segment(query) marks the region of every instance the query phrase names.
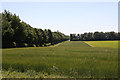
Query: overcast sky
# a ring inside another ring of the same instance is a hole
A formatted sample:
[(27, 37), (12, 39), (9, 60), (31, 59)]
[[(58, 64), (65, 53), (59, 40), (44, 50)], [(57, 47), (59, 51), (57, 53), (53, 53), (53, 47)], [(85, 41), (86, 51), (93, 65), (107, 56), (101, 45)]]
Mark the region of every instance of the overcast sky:
[(52, 29), (50, 30), (55, 31), (59, 30), (59, 31), (64, 33), (68, 35), (71, 33), (82, 33), (87, 32), (104, 31), (102, 32), (111, 31), (118, 31), (118, 3), (116, 2), (3, 2), (2, 5), (2, 11), (4, 11), (4, 9), (8, 10), (13, 13), (16, 13), (16, 15), (19, 15), (20, 19), (31, 25), (33, 27), (45, 29)]

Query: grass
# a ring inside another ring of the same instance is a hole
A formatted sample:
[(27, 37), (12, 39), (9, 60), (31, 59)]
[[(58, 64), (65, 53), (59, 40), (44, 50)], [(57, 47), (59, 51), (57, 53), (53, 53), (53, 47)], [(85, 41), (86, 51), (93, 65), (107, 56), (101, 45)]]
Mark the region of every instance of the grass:
[[(109, 47), (91, 47), (85, 43), (81, 41), (67, 41), (65, 42), (58, 44), (60, 45), (49, 47), (35, 47), (23, 48), (19, 48), (3, 49), (2, 52), (2, 66), (3, 72), (2, 70), (3, 77), (8, 77), (8, 78), (13, 77), (27, 77), (27, 78), (31, 77), (35, 77), (54, 78), (73, 78), (71, 77), (78, 78), (105, 78), (103, 77), (112, 78), (117, 78), (118, 74), (117, 75), (118, 71), (118, 50), (117, 48)], [(113, 43), (115, 42), (116, 43), (114, 40)]]
[(114, 48), (118, 48), (118, 41), (85, 41), (86, 43), (94, 47), (103, 47)]

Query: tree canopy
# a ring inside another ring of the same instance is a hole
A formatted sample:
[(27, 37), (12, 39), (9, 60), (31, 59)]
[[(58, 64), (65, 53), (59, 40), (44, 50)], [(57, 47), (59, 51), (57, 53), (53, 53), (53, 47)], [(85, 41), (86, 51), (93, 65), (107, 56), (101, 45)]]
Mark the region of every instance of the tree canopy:
[(2, 14), (1, 12), (0, 14), (2, 17), (2, 23), (1, 21), (2, 25), (2, 47), (4, 48), (19, 47), (33, 47), (46, 46), (47, 43), (54, 44), (64, 41), (68, 40), (69, 38), (70, 37), (63, 34), (64, 33), (57, 32), (53, 32), (49, 29), (41, 30), (43, 29), (34, 28), (32, 27), (28, 24), (22, 21), (21, 20), (16, 14), (12, 14), (11, 12), (5, 10)]
[(107, 40), (120, 40), (120, 33), (119, 33), (112, 31), (110, 32), (96, 32), (92, 33), (92, 32), (81, 34), (76, 34), (78, 35), (74, 34), (70, 34), (70, 40), (73, 41), (94, 41)]

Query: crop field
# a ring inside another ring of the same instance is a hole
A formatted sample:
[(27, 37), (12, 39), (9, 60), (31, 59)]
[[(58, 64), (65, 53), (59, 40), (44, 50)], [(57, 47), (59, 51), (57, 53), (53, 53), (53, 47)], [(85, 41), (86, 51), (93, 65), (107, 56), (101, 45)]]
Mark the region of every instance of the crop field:
[[(118, 76), (118, 47), (114, 47), (117, 46), (117, 41), (103, 41), (103, 46), (101, 42), (97, 41), (89, 41), (85, 42), (81, 41), (65, 41), (67, 42), (63, 42), (54, 46), (44, 47), (37, 47), (19, 48), (15, 48), (3, 49), (2, 52), (2, 76), (6, 78), (16, 77), (17, 78), (21, 77), (26, 78), (32, 77), (45, 78), (106, 78), (117, 78)], [(95, 47), (93, 47), (89, 46), (89, 44), (93, 46)]]
[(85, 41), (86, 43), (94, 47), (103, 47), (114, 48), (118, 48), (118, 41)]

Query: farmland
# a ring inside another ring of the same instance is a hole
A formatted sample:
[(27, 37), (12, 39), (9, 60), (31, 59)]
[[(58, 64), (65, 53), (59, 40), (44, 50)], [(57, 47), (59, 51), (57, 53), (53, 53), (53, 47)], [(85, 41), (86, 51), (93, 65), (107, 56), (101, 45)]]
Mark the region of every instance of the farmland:
[(118, 48), (118, 41), (86, 41), (86, 43), (93, 46), (94, 47), (103, 47), (114, 48)]
[[(72, 78), (70, 77), (79, 78), (105, 78), (103, 77), (112, 78), (117, 78), (118, 74), (118, 47), (115, 47), (117, 42), (118, 41), (103, 41), (104, 46), (100, 46), (101, 43), (96, 41), (91, 42), (87, 41), (86, 42), (80, 41), (65, 41), (54, 46), (46, 47), (37, 47), (19, 48), (13, 48), (3, 49), (2, 52), (2, 76), (5, 77), (21, 77), (25, 78), (26, 77), (33, 77), (56, 78), (60, 77), (61, 78)], [(89, 44), (93, 46), (95, 47), (93, 47), (89, 46)], [(110, 44), (112, 45), (108, 45), (108, 43)]]

